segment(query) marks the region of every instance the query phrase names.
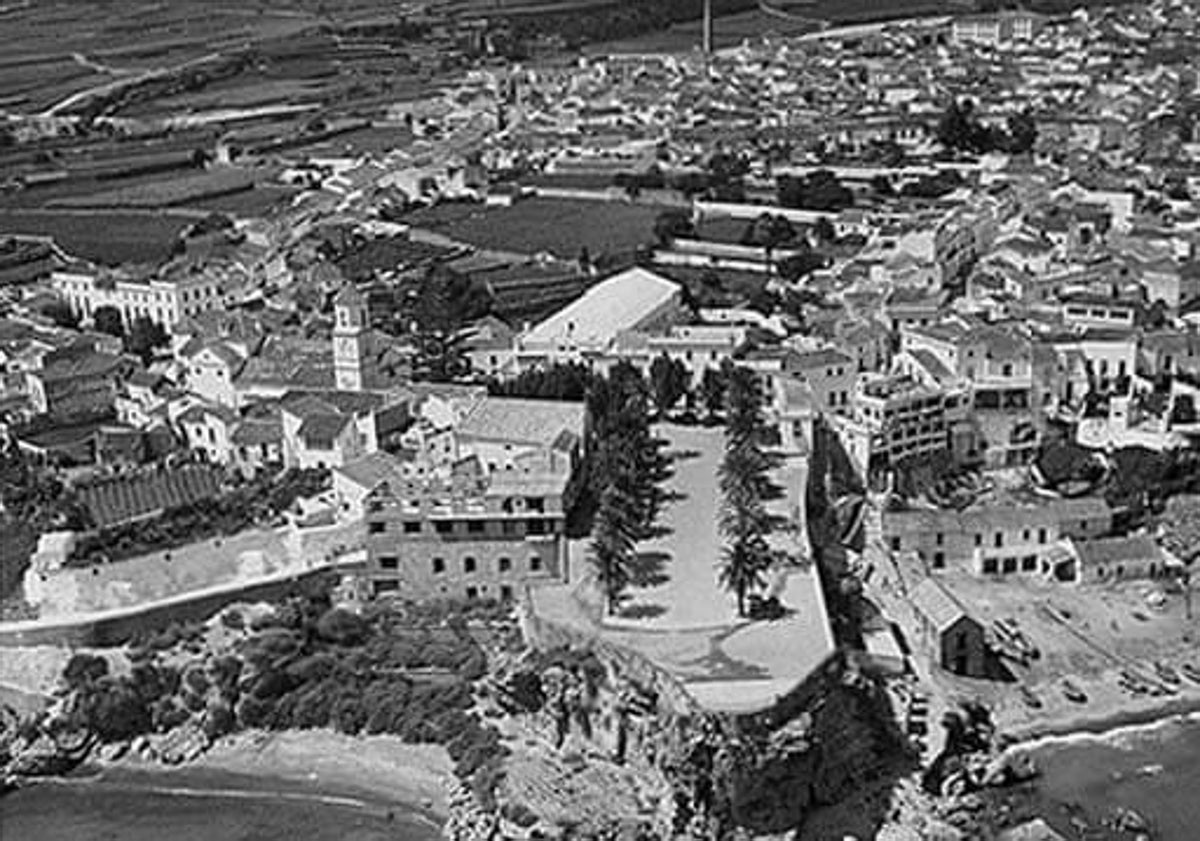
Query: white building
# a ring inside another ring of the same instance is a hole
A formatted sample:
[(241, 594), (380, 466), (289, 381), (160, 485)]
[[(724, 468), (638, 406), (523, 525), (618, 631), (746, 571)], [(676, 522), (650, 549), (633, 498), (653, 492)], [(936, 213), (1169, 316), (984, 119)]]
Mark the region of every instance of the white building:
[(145, 317), (169, 330), (186, 317), (223, 308), (226, 303), (226, 294), (219, 279), (205, 272), (179, 273), (167, 279), (152, 277), (138, 277), (76, 267), (53, 272), (51, 276), (52, 288), (65, 300), (72, 312), (86, 322), (92, 319), (96, 310), (102, 307), (112, 307), (120, 312), (126, 329), (139, 317)]
[(589, 363), (610, 353), (619, 335), (630, 331), (655, 332), (673, 325), (682, 313), (682, 293), (679, 285), (646, 269), (632, 268), (597, 284), (580, 298), (518, 336), (515, 345), (517, 365), (520, 370), (558, 363)]

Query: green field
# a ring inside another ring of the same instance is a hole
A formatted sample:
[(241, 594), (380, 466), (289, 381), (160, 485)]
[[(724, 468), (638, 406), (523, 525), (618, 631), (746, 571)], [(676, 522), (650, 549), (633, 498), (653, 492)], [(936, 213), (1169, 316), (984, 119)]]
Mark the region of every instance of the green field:
[(65, 251), (78, 257), (107, 265), (118, 265), (125, 262), (142, 263), (157, 263), (167, 258), (177, 237), (193, 220), (156, 213), (0, 211), (0, 234), (17, 233), (52, 236)]
[(50, 206), (77, 208), (115, 207), (120, 208), (155, 208), (166, 207), (228, 195), (252, 189), (256, 178), (254, 173), (239, 168), (202, 172), (176, 177), (164, 177), (154, 182), (130, 186), (121, 186), (114, 189), (50, 201)]
[(247, 218), (266, 215), (276, 208), (286, 205), (299, 192), (296, 188), (266, 185), (259, 185), (251, 189), (214, 197), (189, 201), (184, 205), (190, 209), (227, 213)]
[(655, 206), (616, 202), (527, 199), (507, 208), (486, 208), (477, 204), (445, 204), (411, 213), (405, 220), (415, 226), (428, 229), (482, 248), (530, 254), (548, 252), (564, 259), (575, 259), (584, 246), (595, 260), (603, 256), (630, 256), (639, 245), (652, 241), (654, 221), (661, 209)]

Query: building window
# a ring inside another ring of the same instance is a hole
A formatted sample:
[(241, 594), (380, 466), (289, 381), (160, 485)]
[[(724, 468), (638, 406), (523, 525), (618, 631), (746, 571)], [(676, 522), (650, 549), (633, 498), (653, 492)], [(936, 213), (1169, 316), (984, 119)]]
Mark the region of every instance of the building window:
[(1047, 533), (1045, 528), (1039, 528), (1038, 533), (1038, 540), (1039, 544), (1045, 544), (1047, 541)]
[(432, 558), (432, 569), (434, 574), (442, 574), (445, 570), (445, 562), (443, 558), (439, 557)]
[(507, 557), (500, 557), (498, 560), (498, 569), (500, 573), (506, 573), (511, 571), (511, 559)]
[(545, 533), (544, 522), (541, 520), (528, 520), (526, 528), (526, 533), (530, 535), (541, 535)]
[(469, 600), (476, 600), (479, 596), (479, 592), (477, 587), (473, 586), (466, 587), (466, 598)]
[(368, 532), (371, 534), (378, 534), (386, 532), (386, 523), (381, 521), (373, 521), (368, 523)]
[(529, 560), (529, 568), (531, 572), (539, 572), (542, 568), (542, 561), (541, 557), (537, 555), (532, 555)]
[(403, 524), (403, 531), (407, 534), (416, 534), (421, 532), (421, 523), (418, 521), (405, 521)]
[(1016, 572), (1018, 563), (1016, 557), (1005, 557), (1003, 560), (1003, 570), (1005, 574), (1008, 574)]
[(1029, 529), (1024, 529), (1022, 532), (1022, 541), (1027, 543), (1030, 539), (1030, 535), (1031, 533)]
[(469, 574), (476, 572), (477, 565), (475, 557), (467, 556), (463, 562), (463, 567), (464, 573)]
[(502, 601), (511, 601), (513, 598), (513, 588), (509, 585), (500, 585), (500, 597)]
[(890, 540), (891, 549), (893, 552), (897, 552), (901, 551), (902, 543), (901, 537), (897, 536), (893, 536)]
[(390, 570), (397, 570), (399, 565), (399, 559), (395, 556), (384, 556), (379, 558), (379, 565), (381, 569)]
[(527, 511), (540, 513), (544, 512), (544, 499), (540, 497), (526, 497), (525, 502), (525, 506)]
[(1022, 570), (1028, 572), (1036, 571), (1037, 567), (1037, 555), (1027, 555), (1022, 560)]
[(936, 533), (936, 545), (940, 546), (944, 545), (944, 533)]
[(994, 546), (998, 548), (1003, 546), (1003, 532), (997, 532), (994, 537)]
[(982, 534), (976, 533), (974, 536), (974, 543), (976, 547), (982, 546), (983, 538)]
[(485, 523), (481, 520), (470, 520), (467, 524), (468, 533), (478, 534), (485, 532)]
[(437, 534), (451, 534), (453, 531), (453, 523), (450, 521), (439, 521), (434, 524)]
[(946, 561), (945, 552), (939, 551), (933, 555), (933, 565), (934, 569), (944, 569), (946, 565)]
[(993, 558), (984, 558), (982, 564), (983, 573), (993, 575), (997, 573), (998, 567), (997, 559)]

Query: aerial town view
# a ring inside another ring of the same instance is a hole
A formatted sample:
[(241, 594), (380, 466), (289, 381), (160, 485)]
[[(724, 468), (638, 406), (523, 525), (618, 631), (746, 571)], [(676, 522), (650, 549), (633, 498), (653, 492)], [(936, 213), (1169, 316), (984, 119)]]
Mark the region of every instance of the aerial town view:
[(1200, 516), (1200, 0), (243, 0), (0, 0), (0, 840), (64, 841), (1196, 841), (1200, 833)]

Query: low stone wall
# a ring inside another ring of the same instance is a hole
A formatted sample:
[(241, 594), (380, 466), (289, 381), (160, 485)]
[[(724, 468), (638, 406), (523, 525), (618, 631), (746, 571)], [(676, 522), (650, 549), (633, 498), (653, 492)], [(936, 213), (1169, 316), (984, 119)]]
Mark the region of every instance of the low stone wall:
[(249, 584), (233, 585), (228, 588), (200, 594), (190, 594), (177, 598), (120, 611), (96, 615), (85, 615), (54, 622), (17, 622), (0, 625), (0, 648), (39, 645), (86, 647), (106, 647), (123, 645), (140, 633), (162, 629), (174, 622), (201, 621), (229, 604), (240, 601), (275, 600), (283, 597), (297, 588), (321, 577), (335, 574), (328, 566), (317, 569), (301, 570), (285, 578)]

